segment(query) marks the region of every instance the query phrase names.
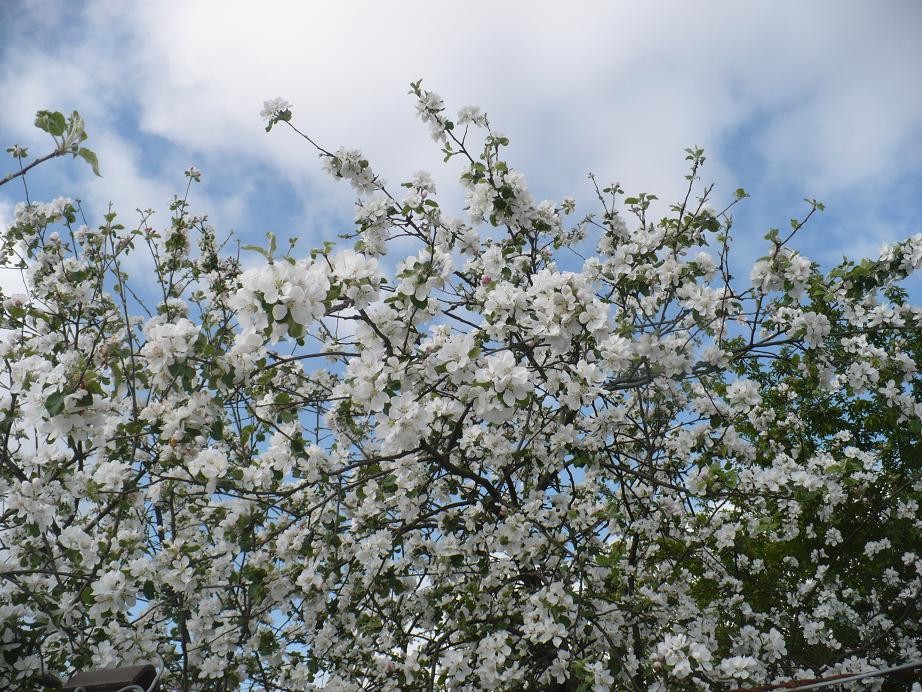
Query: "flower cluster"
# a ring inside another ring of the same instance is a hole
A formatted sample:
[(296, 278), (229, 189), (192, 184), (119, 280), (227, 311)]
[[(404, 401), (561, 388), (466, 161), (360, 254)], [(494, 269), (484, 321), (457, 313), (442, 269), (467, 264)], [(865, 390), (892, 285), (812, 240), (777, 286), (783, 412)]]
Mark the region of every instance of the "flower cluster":
[(380, 188), (380, 183), (372, 171), (368, 162), (360, 151), (355, 149), (349, 150), (340, 147), (333, 155), (323, 156), (324, 169), (333, 177), (348, 180), (354, 189), (360, 194), (367, 194)]
[(239, 277), (240, 287), (228, 304), (236, 311), (241, 330), (239, 338), (242, 343), (250, 343), (255, 335), (263, 336), (274, 342), (286, 337), (299, 338), (312, 323), (324, 315), (330, 286), (329, 269), (325, 264), (308, 260), (275, 262), (247, 270)]

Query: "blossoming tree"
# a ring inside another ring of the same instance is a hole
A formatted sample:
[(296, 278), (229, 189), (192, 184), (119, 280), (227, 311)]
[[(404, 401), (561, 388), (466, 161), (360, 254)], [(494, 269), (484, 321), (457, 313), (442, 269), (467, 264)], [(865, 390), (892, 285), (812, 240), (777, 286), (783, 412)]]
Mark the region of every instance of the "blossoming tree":
[[(443, 213), (431, 178), (423, 173), (389, 190), (357, 150), (325, 151), (294, 127), (287, 102), (266, 103), (267, 130), (285, 124), (317, 148), (326, 169), (358, 192), (352, 243), (304, 252), (269, 246), (245, 250), (260, 261), (246, 270), (184, 196), (173, 201), (170, 224), (158, 228), (149, 214), (128, 228), (112, 213), (91, 226), (74, 200), (21, 204), (2, 244), (5, 266), (21, 268), (27, 292), (2, 296), (0, 397), (0, 687), (33, 689), (43, 674), (153, 660), (177, 689), (709, 689), (870, 668), (920, 657), (922, 439), (922, 309), (909, 303), (904, 280), (922, 264), (922, 234), (886, 247), (880, 256), (825, 271), (791, 246), (796, 232), (822, 205), (814, 201), (786, 235), (773, 230), (747, 281), (730, 277), (731, 209), (711, 209), (711, 188), (699, 186), (703, 152), (689, 149), (688, 193), (661, 219), (653, 218), (654, 195), (624, 197), (619, 185), (594, 184), (597, 213), (575, 219), (575, 201), (537, 201), (503, 155), (507, 143), (477, 108), (465, 108), (452, 120), (440, 97), (415, 83), (416, 111), (459, 174), (468, 199), (464, 219)], [(56, 149), (86, 158), (82, 122), (49, 113), (38, 124), (56, 137)], [(10, 148), (21, 169), (5, 179), (23, 178), (25, 150)], [(140, 281), (126, 266), (152, 266)], [(382, 259), (396, 245), (410, 251)]]

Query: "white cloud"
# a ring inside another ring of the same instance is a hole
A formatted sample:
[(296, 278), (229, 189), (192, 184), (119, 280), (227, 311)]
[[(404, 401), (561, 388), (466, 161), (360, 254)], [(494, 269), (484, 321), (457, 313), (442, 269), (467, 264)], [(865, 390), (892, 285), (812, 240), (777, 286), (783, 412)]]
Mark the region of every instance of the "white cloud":
[[(127, 4), (111, 0), (86, 5), (84, 26), (53, 47), (16, 44), (2, 80), (3, 92), (21, 95), (0, 117), (0, 127), (14, 131), (36, 108), (69, 99), (100, 120), (92, 129), (111, 127), (115, 107), (130, 103), (143, 132), (159, 136), (191, 154), (252, 157), (278, 169), (292, 182), (308, 209), (348, 209), (349, 191), (323, 181), (311, 149), (287, 132), (262, 133), (256, 116), (264, 99), (280, 95), (295, 103), (296, 122), (327, 146), (358, 145), (391, 182), (408, 176), (421, 167), (439, 171), (439, 153), (420, 124), (413, 121), (407, 82), (422, 76), (454, 108), (474, 102), (485, 107), (497, 128), (513, 137), (512, 160), (544, 195), (589, 194), (586, 171), (671, 199), (681, 192), (684, 147), (700, 143), (710, 154), (704, 177), (729, 190), (745, 179), (789, 184), (817, 197), (885, 183), (922, 166), (922, 93), (906, 81), (922, 71), (922, 53), (913, 34), (922, 23), (922, 4), (844, 2), (579, 3), (471, 1), (451, 8), (432, 2), (322, 4), (285, 2), (260, 7), (244, 2), (166, 2)], [(131, 200), (130, 209), (168, 190), (162, 176), (142, 183), (132, 174), (117, 183), (109, 176), (100, 184)], [(748, 147), (760, 160), (740, 164), (731, 154), (741, 131), (749, 133)], [(105, 142), (115, 158), (103, 161), (113, 172), (126, 161), (111, 136)], [(229, 205), (228, 214), (243, 214), (245, 193)], [(438, 172), (439, 183), (453, 182), (454, 173)], [(733, 168), (753, 164), (761, 173)]]

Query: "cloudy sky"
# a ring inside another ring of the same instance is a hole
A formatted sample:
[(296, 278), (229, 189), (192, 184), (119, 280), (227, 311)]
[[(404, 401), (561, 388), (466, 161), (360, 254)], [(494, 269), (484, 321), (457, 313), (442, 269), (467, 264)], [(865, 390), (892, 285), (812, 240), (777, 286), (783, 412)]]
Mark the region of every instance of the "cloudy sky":
[[(266, 134), (258, 116), (264, 100), (280, 95), (294, 104), (295, 122), (327, 147), (358, 146), (385, 178), (395, 184), (421, 169), (433, 171), (448, 199), (460, 209), (456, 167), (445, 167), (425, 127), (415, 119), (408, 83), (419, 78), (444, 97), (451, 111), (472, 103), (487, 111), (495, 128), (512, 138), (510, 163), (525, 173), (537, 198), (577, 197), (588, 210), (592, 196), (586, 173), (673, 201), (683, 188), (684, 148), (700, 144), (709, 155), (703, 182), (716, 182), (719, 202), (741, 185), (753, 196), (737, 214), (736, 236), (743, 254), (761, 255), (764, 232), (804, 212), (804, 196), (823, 200), (828, 210), (800, 241), (807, 254), (827, 265), (846, 255), (876, 253), (882, 243), (922, 231), (922, 3), (915, 0), (802, 2), (480, 2), (253, 2), (4, 0), (0, 4), (0, 145), (25, 144), (36, 154), (48, 147), (31, 125), (36, 109), (78, 110), (86, 117), (90, 146), (98, 151), (103, 177), (96, 180), (80, 162), (58, 160), (44, 167), (30, 182), (35, 196), (79, 196), (97, 216), (110, 200), (127, 220), (137, 219), (136, 208), (163, 209), (184, 184), (183, 171), (192, 163), (205, 174), (192, 203), (219, 227), (253, 240), (269, 229), (314, 245), (350, 228), (352, 191), (325, 178), (310, 147), (282, 128)], [(0, 188), (0, 223), (22, 195), (21, 185)]]

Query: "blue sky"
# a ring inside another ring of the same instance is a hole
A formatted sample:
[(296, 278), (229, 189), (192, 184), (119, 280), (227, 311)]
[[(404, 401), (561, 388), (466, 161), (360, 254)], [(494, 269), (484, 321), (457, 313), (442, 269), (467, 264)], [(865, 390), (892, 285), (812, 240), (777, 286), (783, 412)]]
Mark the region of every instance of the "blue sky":
[[(742, 185), (752, 196), (735, 216), (740, 261), (763, 254), (765, 231), (805, 212), (804, 196), (824, 201), (828, 211), (808, 228), (798, 247), (827, 266), (841, 257), (877, 253), (881, 244), (922, 231), (922, 43), (922, 3), (914, 1), (762, 2), (468, 2), (326, 3), (156, 2), (5, 0), (0, 6), (0, 145), (24, 144), (36, 155), (48, 147), (31, 123), (38, 108), (82, 112), (104, 176), (96, 180), (80, 162), (54, 161), (31, 178), (33, 197), (80, 196), (96, 219), (110, 200), (128, 223), (137, 218), (136, 207), (159, 209), (163, 225), (170, 197), (184, 188), (183, 170), (194, 164), (205, 176), (193, 195), (194, 210), (207, 213), (221, 233), (232, 229), (249, 242), (271, 229), (283, 237), (298, 235), (309, 248), (351, 227), (352, 191), (325, 178), (310, 147), (282, 128), (266, 135), (258, 116), (263, 101), (280, 95), (293, 103), (297, 124), (330, 149), (341, 145), (362, 148), (377, 171), (394, 185), (421, 169), (432, 171), (451, 207), (461, 210), (457, 168), (443, 166), (424, 125), (416, 121), (407, 83), (418, 78), (444, 96), (451, 110), (473, 103), (487, 111), (495, 128), (511, 137), (510, 163), (525, 173), (537, 198), (577, 197), (583, 210), (592, 207), (588, 171), (634, 192), (644, 189), (672, 202), (682, 192), (685, 146), (702, 145), (709, 156), (702, 181), (717, 183), (717, 203)], [(11, 184), (0, 189), (0, 223), (7, 220), (23, 189)]]

